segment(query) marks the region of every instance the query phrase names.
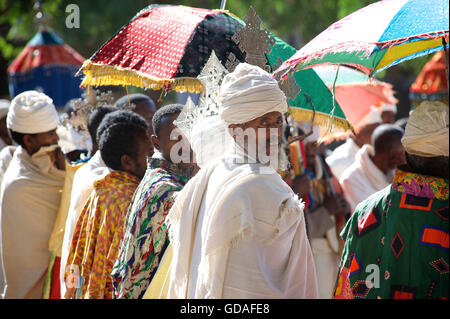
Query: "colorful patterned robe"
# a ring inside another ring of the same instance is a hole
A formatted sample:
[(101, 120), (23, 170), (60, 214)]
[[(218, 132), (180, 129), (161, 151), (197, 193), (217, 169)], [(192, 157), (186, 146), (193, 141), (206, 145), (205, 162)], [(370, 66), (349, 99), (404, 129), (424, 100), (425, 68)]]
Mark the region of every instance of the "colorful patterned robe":
[[(98, 299), (112, 299), (112, 284), (110, 274), (115, 260), (119, 251), (119, 244), (122, 237), (126, 214), (134, 193), (139, 183), (139, 179), (131, 174), (120, 171), (114, 171), (94, 183), (94, 189), (78, 219), (73, 238), (67, 264), (78, 267), (79, 274), (83, 279), (82, 286), (79, 290), (81, 298)], [(66, 282), (70, 274), (66, 274)]]
[(392, 184), (381, 191), (376, 193), (358, 205), (353, 215), (340, 235), (346, 242), (342, 257), (334, 295), (335, 299), (352, 298), (425, 299), (448, 298), (449, 290), (449, 225), (448, 221), (449, 203), (449, 191), (448, 180), (397, 170)]
[(164, 222), (167, 215), (174, 202), (176, 193), (181, 190), (188, 179), (176, 164), (172, 164), (165, 160), (154, 156), (150, 162), (150, 166), (138, 188), (127, 216), (123, 240), (119, 254), (111, 274), (113, 281), (115, 298), (126, 298), (133, 299), (142, 298), (154, 275), (161, 259), (168, 244), (167, 228)]

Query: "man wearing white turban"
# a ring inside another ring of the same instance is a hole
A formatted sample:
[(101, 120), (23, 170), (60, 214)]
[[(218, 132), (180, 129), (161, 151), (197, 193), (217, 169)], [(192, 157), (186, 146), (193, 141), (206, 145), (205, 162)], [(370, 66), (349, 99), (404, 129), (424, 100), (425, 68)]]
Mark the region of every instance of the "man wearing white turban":
[(341, 260), (335, 294), (335, 298), (413, 299), (449, 299), (449, 253), (449, 224), (448, 220), (449, 178), (449, 107), (441, 102), (422, 102), (411, 114), (401, 141), (406, 151), (407, 164), (397, 169), (392, 184), (360, 203), (341, 234), (346, 243)]
[(371, 107), (371, 111), (359, 122), (359, 126), (355, 128), (355, 135), (350, 136), (345, 143), (336, 148), (331, 155), (326, 158), (326, 162), (330, 167), (334, 175), (337, 179), (341, 178), (343, 173), (355, 160), (357, 152), (365, 145), (371, 143), (371, 136), (376, 127), (382, 123), (382, 118), (378, 109), (374, 107)]
[(0, 192), (1, 238), (1, 256), (4, 265), (0, 281), (0, 294), (7, 298), (41, 298), (44, 281), (44, 277), (50, 256), (48, 245), (49, 239), (59, 206), (65, 173), (64, 169), (65, 165), (64, 157), (57, 144), (58, 138), (56, 131), (59, 121), (58, 115), (51, 99), (44, 94), (36, 91), (27, 91), (20, 94), (13, 99), (7, 117), (7, 126), (14, 141), (19, 145), (14, 153), (13, 157), (5, 173)]
[(303, 211), (304, 203), (298, 198), (275, 170), (276, 164), (264, 162), (279, 146), (284, 114), (287, 110), (286, 98), (271, 75), (258, 67), (243, 63), (223, 79), (218, 98), (220, 119), (231, 132), (231, 149), (220, 157), (203, 164), (195, 177), (188, 182), (178, 196), (166, 220), (169, 228), (170, 241), (173, 248), (173, 257), (170, 269), (169, 298), (317, 298), (317, 282), (314, 263), (306, 232)]

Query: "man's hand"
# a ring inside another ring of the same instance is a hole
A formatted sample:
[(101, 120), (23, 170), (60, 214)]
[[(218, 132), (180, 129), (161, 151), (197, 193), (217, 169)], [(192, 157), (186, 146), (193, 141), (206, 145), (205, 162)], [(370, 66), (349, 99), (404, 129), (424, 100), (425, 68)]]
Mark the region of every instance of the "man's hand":
[(65, 157), (60, 148), (58, 147), (50, 155), (55, 167), (60, 170), (65, 170)]
[(312, 189), (312, 181), (307, 174), (303, 174), (305, 175), (298, 176), (293, 180), (292, 184), (292, 188), (295, 193), (299, 195), (299, 197), (302, 197), (309, 193)]
[(325, 198), (323, 204), (330, 214), (337, 215), (346, 215), (350, 213), (350, 206), (342, 194), (332, 194), (326, 197)]

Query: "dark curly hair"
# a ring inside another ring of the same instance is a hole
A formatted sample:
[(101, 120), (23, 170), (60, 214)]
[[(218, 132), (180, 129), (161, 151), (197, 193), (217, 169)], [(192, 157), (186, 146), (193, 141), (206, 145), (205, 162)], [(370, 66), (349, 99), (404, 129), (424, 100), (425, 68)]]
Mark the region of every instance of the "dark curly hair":
[(131, 111), (117, 111), (106, 115), (99, 126), (97, 132), (97, 138), (102, 159), (108, 167), (114, 170), (121, 170), (121, 159), (122, 155), (128, 155), (133, 158), (137, 158), (138, 146), (138, 140), (139, 136), (148, 136), (148, 125), (143, 117)]
[(157, 137), (159, 138), (160, 137), (161, 123), (164, 118), (176, 114), (180, 114), (184, 106), (181, 104), (170, 104), (162, 107), (157, 110), (154, 115), (152, 119), (153, 134)]
[(97, 143), (98, 142), (97, 137), (97, 131), (98, 127), (105, 116), (110, 113), (118, 110), (119, 109), (113, 106), (106, 105), (104, 106), (100, 106), (94, 109), (92, 112), (89, 116), (87, 125), (88, 131), (91, 137), (93, 143)]

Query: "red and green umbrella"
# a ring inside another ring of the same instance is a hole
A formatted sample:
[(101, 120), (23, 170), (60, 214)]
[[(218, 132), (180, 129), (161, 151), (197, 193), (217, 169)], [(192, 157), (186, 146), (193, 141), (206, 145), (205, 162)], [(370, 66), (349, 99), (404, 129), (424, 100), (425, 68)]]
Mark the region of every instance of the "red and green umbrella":
[[(197, 77), (213, 51), (224, 66), (231, 52), (239, 62), (245, 61), (245, 55), (232, 39), (237, 30), (244, 22), (227, 11), (202, 9), (184, 6), (162, 5), (151, 5), (138, 13), (129, 23), (124, 26), (89, 59), (85, 61), (81, 69), (85, 76), (81, 86), (128, 85), (158, 90), (169, 89), (177, 91), (200, 92), (204, 88)], [(315, 123), (328, 127), (332, 121), (334, 127), (346, 130), (352, 127), (337, 103), (334, 102), (331, 92), (313, 70), (305, 70), (294, 75), (295, 82), (302, 90), (293, 100), (289, 100), (292, 113), (297, 120), (310, 120), (315, 109)], [(267, 57), (270, 66), (274, 67), (280, 60), (284, 61), (293, 55), (296, 50), (275, 36), (276, 41)]]
[(231, 38), (236, 30), (236, 21), (229, 15), (223, 12), (184, 6), (160, 5), (151, 5), (140, 11), (129, 23), (124, 26), (89, 59), (83, 65), (81, 69), (85, 75), (82, 86), (87, 85), (99, 86), (104, 85), (133, 85), (138, 87), (154, 89), (170, 89), (178, 91), (199, 92), (203, 89), (197, 78), (213, 49), (220, 61), (225, 61), (229, 53), (233, 53), (241, 61), (244, 57)]

